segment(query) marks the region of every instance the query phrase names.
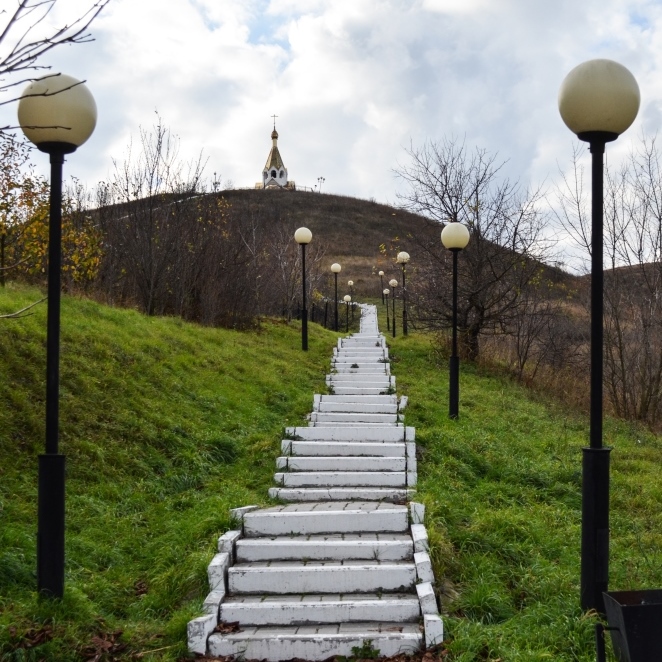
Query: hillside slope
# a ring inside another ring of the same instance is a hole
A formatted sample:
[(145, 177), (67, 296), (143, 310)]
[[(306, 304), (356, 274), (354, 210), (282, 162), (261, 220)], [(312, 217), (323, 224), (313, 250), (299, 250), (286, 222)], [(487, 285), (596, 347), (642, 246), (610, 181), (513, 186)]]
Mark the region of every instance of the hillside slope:
[[(300, 326), (266, 322), (259, 332), (243, 333), (199, 327), (173, 318), (148, 318), (130, 310), (112, 309), (87, 300), (64, 297), (62, 315), (61, 402), (61, 450), (67, 457), (66, 598), (61, 606), (38, 602), (35, 593), (35, 555), (37, 457), (44, 445), (45, 304), (36, 307), (30, 317), (0, 320), (0, 659), (23, 660), (18, 651), (34, 648), (34, 659), (65, 660), (91, 659), (95, 647), (112, 640), (117, 651), (126, 644), (126, 654), (167, 647), (166, 660), (185, 653), (185, 623), (199, 611), (206, 587), (206, 567), (212, 556), (217, 535), (230, 527), (229, 508), (266, 501), (284, 425), (299, 424), (311, 407), (313, 392), (321, 390), (336, 335), (310, 324), (310, 352), (300, 351)], [(37, 290), (13, 286), (0, 291), (0, 314), (16, 310), (41, 297)], [(115, 633), (124, 630), (123, 643)]]
[(415, 251), (415, 243), (407, 239), (407, 234), (418, 235), (432, 232), (430, 221), (422, 216), (372, 201), (337, 195), (275, 190), (231, 190), (221, 193), (231, 203), (231, 213), (252, 213), (263, 218), (271, 218), (274, 223), (284, 222), (294, 228), (306, 226), (313, 232), (313, 241), (324, 243), (328, 266), (337, 261), (342, 265), (341, 281), (354, 280), (357, 290), (365, 295), (378, 296), (380, 292), (379, 279), (375, 274), (380, 270), (386, 271), (391, 279), (397, 273), (393, 266), (394, 255), (385, 256), (380, 253), (380, 245), (390, 246), (392, 242), (403, 250)]
[[(228, 508), (266, 501), (283, 426), (299, 423), (311, 407), (313, 393), (322, 389), (336, 335), (311, 324), (310, 353), (301, 352), (298, 324), (265, 322), (261, 331), (240, 332), (204, 328), (172, 318), (152, 318), (67, 296), (63, 301), (61, 445), (68, 458), (66, 597), (61, 605), (38, 601), (35, 594), (36, 457), (43, 449), (45, 309), (37, 306), (34, 315), (17, 320), (0, 320), (0, 660), (93, 660), (151, 659), (173, 662), (185, 654), (185, 622), (198, 615), (206, 590), (206, 567), (213, 554), (216, 536), (230, 527)], [(588, 437), (585, 419), (541, 401), (521, 387), (469, 365), (462, 366), (460, 420), (448, 420), (446, 357), (435, 352), (425, 335), (388, 338), (399, 391), (408, 395), (407, 424), (415, 426), (420, 450), (418, 499), (426, 503), (438, 589), (446, 611), (447, 661), (484, 660), (586, 662), (594, 660), (593, 617), (582, 614), (578, 600), (581, 449)], [(659, 479), (662, 445), (660, 438), (635, 426), (607, 420), (605, 438), (612, 448), (611, 585), (614, 589), (651, 588), (662, 585), (662, 490)], [(23, 307), (40, 296), (37, 290), (14, 286), (0, 291), (0, 314)]]

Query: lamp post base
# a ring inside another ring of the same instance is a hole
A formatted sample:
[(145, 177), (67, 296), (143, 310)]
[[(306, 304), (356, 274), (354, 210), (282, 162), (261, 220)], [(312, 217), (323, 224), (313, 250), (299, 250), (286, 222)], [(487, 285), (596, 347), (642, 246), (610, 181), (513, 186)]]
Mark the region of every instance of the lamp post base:
[(458, 418), (459, 414), (459, 367), (460, 361), (458, 356), (451, 356), (449, 359), (449, 416), (452, 420)]
[(37, 567), (37, 589), (40, 594), (49, 597), (62, 598), (64, 590), (65, 534), (65, 456), (60, 454), (41, 454), (39, 458), (38, 495)]
[(584, 610), (594, 609), (601, 614), (605, 613), (603, 593), (608, 590), (609, 544), (609, 486), (610, 448), (583, 447), (582, 510), (581, 571), (581, 605)]

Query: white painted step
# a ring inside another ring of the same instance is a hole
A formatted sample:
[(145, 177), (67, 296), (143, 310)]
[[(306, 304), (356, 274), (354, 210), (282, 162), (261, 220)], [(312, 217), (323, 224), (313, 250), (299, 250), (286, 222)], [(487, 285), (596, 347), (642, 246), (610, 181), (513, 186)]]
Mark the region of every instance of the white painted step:
[(312, 561), (304, 563), (299, 561), (282, 561), (239, 563), (228, 568), (228, 589), (231, 594), (251, 594), (332, 593), (401, 592), (414, 591), (417, 576), (415, 563), (408, 561), (382, 561), (348, 560), (346, 561)]
[(380, 405), (384, 404), (397, 406), (398, 400), (397, 395), (393, 394), (389, 395), (375, 395), (353, 396), (331, 395), (324, 394), (315, 397), (314, 402), (334, 404), (357, 404)]
[(308, 426), (319, 427), (358, 427), (362, 428), (389, 427), (402, 427), (402, 423), (398, 422), (388, 423), (374, 423), (350, 421), (345, 422), (335, 421), (311, 421)]
[(352, 412), (311, 412), (309, 421), (317, 423), (331, 423), (335, 422), (340, 423), (350, 423), (354, 422), (359, 423), (388, 424), (392, 424), (397, 423), (398, 416), (397, 413), (374, 413)]
[(355, 401), (353, 402), (333, 402), (324, 400), (320, 401), (316, 411), (322, 413), (360, 413), (383, 414), (397, 414), (398, 408), (397, 403), (364, 403)]
[(408, 511), (406, 506), (387, 503), (339, 501), (282, 505), (250, 512), (244, 516), (243, 523), (244, 534), (248, 537), (274, 535), (335, 533), (404, 532), (408, 530)]
[(392, 656), (401, 653), (411, 653), (423, 647), (423, 635), (418, 624), (385, 622), (387, 623), (353, 623), (312, 626), (250, 626), (239, 632), (228, 634), (213, 633), (208, 640), (208, 654), (214, 656), (224, 656), (235, 655), (247, 660), (267, 660), (276, 662), (297, 658), (313, 662), (322, 661), (334, 656), (352, 657), (352, 648), (361, 647), (368, 638), (382, 656)]
[(396, 503), (403, 503), (413, 498), (416, 490), (409, 488), (359, 487), (330, 487), (320, 488), (302, 487), (298, 488), (282, 487), (269, 488), (269, 497), (288, 502), (332, 501), (343, 500), (368, 501), (386, 501)]
[(343, 362), (337, 361), (332, 361), (332, 369), (339, 373), (351, 371), (367, 373), (389, 373), (389, 364), (377, 361), (360, 363), (351, 359)]
[(220, 619), (225, 622), (239, 622), (243, 625), (289, 625), (360, 622), (372, 621), (417, 622), (421, 613), (418, 597), (409, 593), (389, 593), (381, 594), (367, 593), (363, 594), (311, 594), (289, 595), (253, 595), (231, 596), (221, 604)]
[(407, 477), (405, 472), (399, 471), (330, 471), (308, 472), (300, 472), (278, 473), (274, 474), (274, 480), (279, 486), (288, 487), (365, 487), (407, 487)]
[(335, 395), (351, 397), (356, 396), (369, 396), (373, 397), (380, 396), (383, 394), (387, 394), (389, 387), (355, 387), (335, 386), (333, 389)]
[(345, 472), (358, 471), (362, 472), (371, 471), (379, 472), (398, 471), (406, 471), (406, 457), (363, 457), (341, 456), (281, 456), (276, 459), (277, 468), (292, 472), (312, 472), (341, 471)]
[(317, 441), (298, 441), (284, 440), (281, 444), (282, 452), (294, 456), (331, 456), (368, 457), (372, 456), (389, 457), (403, 457), (406, 453), (406, 447), (404, 442), (394, 443), (378, 442), (374, 443), (366, 442), (339, 442)]
[(368, 381), (376, 383), (382, 383), (393, 384), (395, 378), (385, 373), (383, 374), (359, 372), (355, 371), (356, 372), (346, 372), (332, 373), (327, 376), (327, 382), (355, 382)]
[(237, 541), (235, 551), (237, 562), (253, 562), (275, 560), (332, 560), (359, 559), (384, 561), (389, 560), (412, 560), (414, 551), (412, 539), (410, 533), (353, 533), (351, 534), (337, 534), (290, 536), (277, 536), (258, 538), (242, 538)]
[(385, 426), (376, 426), (378, 427), (364, 428), (357, 427), (355, 428), (348, 427), (328, 428), (302, 427), (286, 428), (286, 434), (295, 440), (351, 441), (360, 442), (390, 442), (405, 441), (405, 428), (401, 427), (397, 428)]

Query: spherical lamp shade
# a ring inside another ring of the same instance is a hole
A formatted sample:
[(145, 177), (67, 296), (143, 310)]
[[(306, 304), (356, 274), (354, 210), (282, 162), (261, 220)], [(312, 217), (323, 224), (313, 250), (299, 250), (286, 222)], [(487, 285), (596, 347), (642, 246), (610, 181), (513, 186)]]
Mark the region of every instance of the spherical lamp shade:
[(582, 134), (597, 132), (612, 134), (614, 139), (628, 128), (637, 116), (640, 104), (640, 92), (636, 80), (630, 71), (619, 63), (606, 59), (594, 59), (583, 63), (574, 68), (565, 78), (559, 91), (558, 102), (561, 117), (570, 130), (582, 138)]
[(353, 287), (354, 283), (352, 280), (349, 280), (348, 282), (348, 286), (351, 287)]
[(392, 279), (389, 281), (389, 285), (394, 288), (397, 287), (398, 283), (396, 279)]
[(331, 271), (334, 273), (340, 273), (341, 269), (341, 265), (339, 263), (335, 263), (331, 265)]
[(26, 137), (38, 147), (54, 143), (71, 146), (71, 151), (83, 144), (91, 135), (96, 125), (97, 117), (96, 103), (88, 88), (78, 80), (70, 76), (61, 74), (46, 76), (29, 84), (20, 98), (18, 108), (18, 121)]
[(351, 296), (349, 295), (345, 295), (343, 298), (343, 300), (347, 303), (351, 302)]
[(466, 247), (469, 241), (470, 236), (469, 231), (466, 226), (458, 222), (453, 222), (446, 224), (441, 233), (441, 241), (445, 248), (451, 250), (455, 249), (460, 250)]
[(391, 291), (387, 288), (386, 287), (383, 291), (383, 294), (386, 296), (388, 296), (390, 292)]
[(381, 269), (378, 273), (379, 276), (382, 277), (385, 275), (384, 271), (381, 271)]
[(410, 259), (410, 255), (406, 252), (402, 251), (398, 253), (397, 258), (397, 263), (404, 263), (404, 264), (408, 263)]
[(312, 232), (308, 228), (302, 227), (297, 229), (294, 235), (295, 241), (299, 244), (307, 244), (311, 242), (312, 238)]

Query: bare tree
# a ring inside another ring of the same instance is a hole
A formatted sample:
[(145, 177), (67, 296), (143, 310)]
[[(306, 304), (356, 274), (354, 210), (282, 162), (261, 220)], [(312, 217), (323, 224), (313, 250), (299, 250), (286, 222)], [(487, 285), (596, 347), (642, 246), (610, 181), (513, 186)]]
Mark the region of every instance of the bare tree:
[[(49, 20), (58, 0), (19, 0), (13, 3), (13, 9), (6, 7), (0, 10), (0, 92), (6, 94), (9, 98), (0, 98), (0, 105), (15, 102), (20, 96), (10, 93), (15, 87), (34, 79), (37, 71), (51, 68), (42, 63), (44, 56), (53, 49), (66, 44), (79, 44), (92, 41), (88, 28), (110, 0), (96, 0), (79, 16), (59, 27), (49, 25)], [(0, 127), (0, 132), (13, 127)]]
[[(655, 426), (662, 416), (662, 158), (655, 138), (642, 137), (640, 145), (619, 169), (607, 168), (605, 177), (604, 234), (606, 265), (604, 296), (605, 390), (616, 414), (625, 418), (643, 420)], [(587, 255), (590, 250), (590, 216), (588, 210), (588, 193), (584, 188), (580, 152), (573, 153), (571, 175), (565, 177), (559, 191), (558, 217), (569, 235)]]
[(398, 196), (403, 208), (422, 214), (430, 219), (430, 232), (423, 237), (409, 237), (418, 247), (419, 276), (417, 292), (411, 292), (419, 324), (432, 328), (449, 327), (452, 319), (450, 290), (451, 278), (450, 254), (440, 244), (438, 233), (447, 221), (463, 221), (470, 230), (471, 238), (459, 261), (458, 322), (460, 337), (469, 358), (476, 358), (479, 353), (479, 337), (484, 334), (506, 332), (520, 304), (520, 295), (539, 269), (541, 260), (546, 257), (549, 247), (543, 233), (545, 218), (540, 191), (525, 191), (518, 183), (501, 176), (503, 164), (485, 150), (477, 148), (470, 152), (463, 143), (453, 139), (444, 139), (439, 142), (430, 141), (420, 148), (410, 147), (407, 151), (410, 163), (397, 169), (396, 173), (408, 186), (406, 192)]
[(190, 210), (188, 199), (198, 194), (204, 167), (201, 155), (191, 163), (183, 163), (178, 156), (178, 140), (157, 116), (157, 124), (150, 130), (140, 129), (139, 149), (136, 155), (131, 144), (123, 162), (114, 161), (115, 169), (111, 182), (99, 185), (98, 194), (99, 220), (106, 237), (104, 269), (102, 273), (109, 292), (123, 288), (117, 280), (130, 281), (129, 290), (138, 290), (141, 307), (148, 314), (165, 313), (167, 306), (165, 293), (171, 291), (173, 278), (182, 279), (186, 277), (182, 261), (188, 266), (189, 262), (181, 257), (181, 252), (198, 245), (199, 239), (185, 234), (192, 227), (182, 222), (182, 215)]

